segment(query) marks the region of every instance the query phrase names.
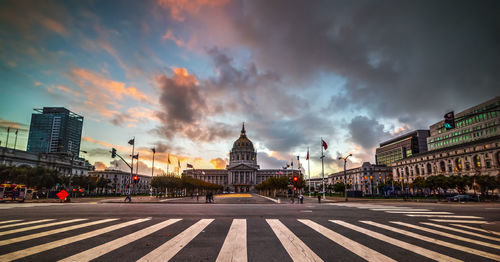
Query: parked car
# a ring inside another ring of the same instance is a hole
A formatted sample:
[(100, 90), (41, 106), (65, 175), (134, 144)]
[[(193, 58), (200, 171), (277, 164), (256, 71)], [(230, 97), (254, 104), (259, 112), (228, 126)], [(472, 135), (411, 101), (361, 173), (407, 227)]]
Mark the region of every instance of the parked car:
[(468, 195), (456, 195), (454, 196), (449, 198), (450, 201), (455, 201), (459, 202), (468, 201), (470, 200), (470, 196)]

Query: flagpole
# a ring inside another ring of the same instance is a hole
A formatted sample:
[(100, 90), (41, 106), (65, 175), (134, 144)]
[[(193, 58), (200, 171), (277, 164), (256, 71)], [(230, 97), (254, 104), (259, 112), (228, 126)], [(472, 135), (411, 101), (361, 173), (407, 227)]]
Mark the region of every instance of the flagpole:
[(323, 195), (323, 199), (326, 199), (325, 193), (325, 189), (324, 174), (324, 162), (323, 158), (324, 160), (323, 147), (323, 141), (321, 137), (321, 153), (322, 169), (322, 179)]
[[(132, 151), (131, 168), (131, 172), (130, 181), (132, 184), (133, 172), (133, 166), (135, 165), (133, 165), (135, 145), (135, 136), (134, 136), (132, 145), (133, 147)], [(132, 190), (129, 186), (129, 196), (132, 192)]]
[(15, 133), (15, 138), (14, 149), (16, 149), (17, 142), (18, 132), (20, 130), (17, 129)]
[[(152, 161), (152, 177), (151, 175), (152, 179), (151, 180), (153, 179), (154, 175), (154, 162), (155, 150), (156, 152), (155, 147), (153, 147), (152, 152), (153, 152)], [(151, 185), (151, 182), (150, 184), (150, 197), (152, 197), (153, 189)]]
[(167, 161), (168, 159), (167, 164), (167, 176), (169, 173), (169, 169), (170, 159), (168, 154), (168, 158)]
[(309, 155), (309, 146), (308, 148), (307, 155), (308, 167), (308, 171), (309, 183), (309, 187), (308, 189), (309, 193), (309, 197), (311, 197), (311, 183), (310, 170)]
[(8, 148), (8, 143), (10, 131), (10, 127), (8, 127), (7, 132), (7, 137), (5, 147)]

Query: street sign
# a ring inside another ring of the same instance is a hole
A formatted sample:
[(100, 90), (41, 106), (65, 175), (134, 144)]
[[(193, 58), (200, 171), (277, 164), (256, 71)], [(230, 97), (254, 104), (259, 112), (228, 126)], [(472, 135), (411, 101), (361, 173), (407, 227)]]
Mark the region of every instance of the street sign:
[(55, 194), (62, 200), (63, 200), (68, 196), (70, 195), (63, 189), (63, 191), (62, 189), (59, 193)]

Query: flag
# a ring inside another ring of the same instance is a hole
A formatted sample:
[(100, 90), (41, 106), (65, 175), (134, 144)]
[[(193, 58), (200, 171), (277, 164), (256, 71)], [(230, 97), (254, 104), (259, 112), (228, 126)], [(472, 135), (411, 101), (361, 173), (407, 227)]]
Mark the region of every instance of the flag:
[(291, 166), (293, 169), (293, 161), (291, 161)]
[(18, 135), (18, 128), (15, 133), (15, 135)]
[(322, 141), (322, 145), (325, 151), (326, 149), (327, 151), (328, 146), (326, 142), (323, 140)]
[(139, 158), (139, 154), (133, 156), (134, 159), (138, 159)]
[(291, 166), (287, 163), (286, 166), (287, 168)]
[(188, 163), (187, 164), (187, 168), (193, 168), (193, 165), (192, 165)]
[(297, 160), (300, 161), (300, 157), (298, 156), (297, 155)]
[(309, 149), (307, 152), (306, 160), (309, 160)]
[(171, 164), (170, 158), (170, 154), (168, 154), (168, 164)]
[(133, 145), (134, 145), (135, 141), (135, 138), (130, 140), (129, 139), (128, 144)]
[(155, 148), (154, 148), (151, 149), (154, 155), (156, 152)]

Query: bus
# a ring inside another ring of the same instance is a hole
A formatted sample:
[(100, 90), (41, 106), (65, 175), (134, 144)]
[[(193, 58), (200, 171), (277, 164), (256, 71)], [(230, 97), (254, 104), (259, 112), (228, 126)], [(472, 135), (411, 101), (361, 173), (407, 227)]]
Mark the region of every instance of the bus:
[(17, 201), (21, 203), (25, 201), (26, 200), (31, 200), (33, 197), (33, 190), (29, 188), (25, 185), (19, 184), (6, 183), (4, 184), (0, 184), (0, 202), (11, 201)]

